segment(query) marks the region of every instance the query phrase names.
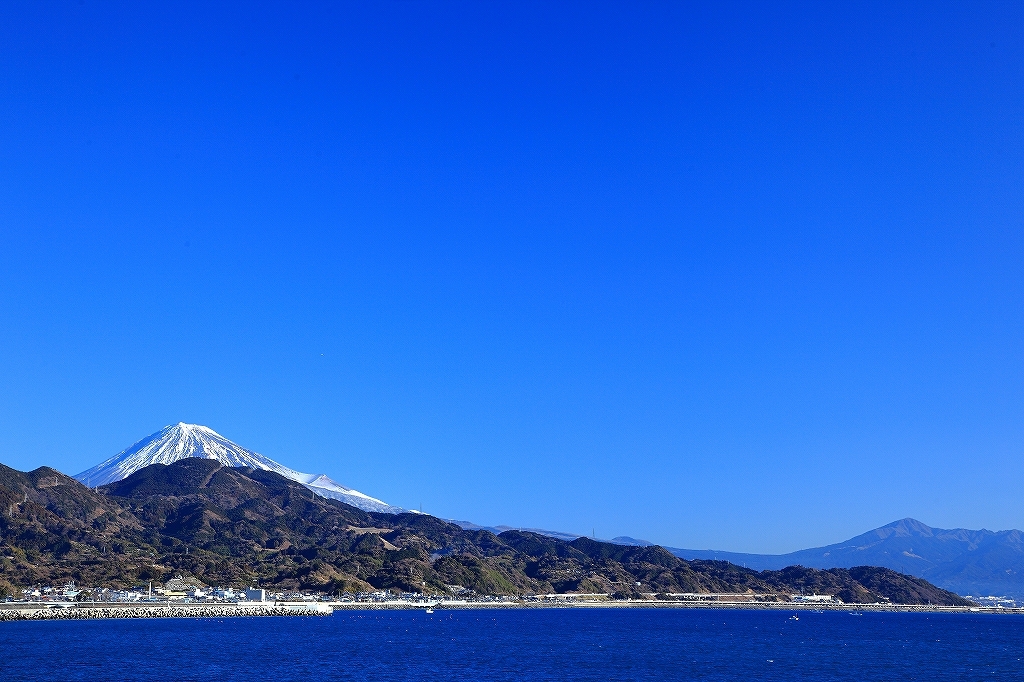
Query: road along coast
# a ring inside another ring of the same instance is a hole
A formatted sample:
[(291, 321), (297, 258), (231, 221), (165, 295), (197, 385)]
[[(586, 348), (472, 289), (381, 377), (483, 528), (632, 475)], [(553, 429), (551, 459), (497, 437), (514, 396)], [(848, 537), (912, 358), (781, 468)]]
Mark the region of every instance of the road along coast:
[(137, 618), (208, 618), (282, 616), (330, 616), (334, 609), (326, 603), (278, 603), (260, 604), (157, 604), (131, 605), (127, 604), (58, 606), (35, 604), (0, 604), (0, 621), (39, 620), (114, 619)]
[(872, 612), (986, 613), (991, 614), (1024, 614), (1024, 608), (969, 607), (959, 606), (880, 604), (827, 604), (823, 605), (795, 602), (747, 602), (707, 601), (694, 602), (650, 600), (622, 600), (564, 601), (560, 600), (489, 602), (456, 601), (416, 602), (395, 600), (378, 602), (329, 602), (334, 610), (423, 610), (429, 608), (437, 611), (448, 610), (492, 609), (581, 609), (622, 608), (760, 610), (820, 612), (825, 611), (849, 612), (854, 614)]
[(119, 604), (52, 605), (16, 603), (0, 605), (0, 621), (154, 618), (208, 618), (286, 616), (330, 616), (337, 610), (434, 610), (515, 609), (576, 609), (609, 608), (702, 609), (800, 611), (842, 611), (858, 614), (872, 612), (917, 612), (974, 613), (1008, 615), (1024, 615), (1024, 608), (971, 607), (923, 605), (867, 604), (838, 604), (820, 605), (800, 603), (702, 602), (672, 602), (648, 600), (543, 601), (472, 602), (467, 601), (413, 602), (395, 600), (379, 602), (332, 602), (298, 603), (270, 602), (263, 604), (156, 604), (135, 605)]

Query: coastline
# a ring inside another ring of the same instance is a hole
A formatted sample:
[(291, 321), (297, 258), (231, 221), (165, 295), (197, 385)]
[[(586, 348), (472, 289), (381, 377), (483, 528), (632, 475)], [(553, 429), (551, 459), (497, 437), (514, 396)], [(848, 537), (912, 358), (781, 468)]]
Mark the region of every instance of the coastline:
[(1024, 614), (1024, 608), (970, 607), (960, 606), (880, 604), (821, 604), (790, 602), (715, 602), (707, 601), (691, 602), (648, 600), (588, 601), (576, 601), (572, 602), (551, 600), (546, 602), (450, 602), (420, 603), (396, 601), (382, 602), (328, 602), (334, 610), (423, 610), (429, 607), (436, 611), (486, 609), (615, 609), (627, 608), (731, 610), (763, 610), (817, 612), (828, 611), (861, 613), (870, 612), (980, 613), (1001, 614)]
[(111, 619), (156, 618), (214, 618), (237, 617), (306, 616), (331, 616), (334, 610), (328, 603), (209, 604), (157, 604), (135, 605), (125, 603), (78, 605), (45, 605), (37, 604), (0, 604), (0, 621)]
[(423, 611), (429, 607), (437, 611), (505, 609), (658, 609), (755, 610), (819, 612), (830, 611), (854, 613), (883, 612), (889, 613), (902, 612), (1023, 615), (1024, 608), (973, 607), (955, 606), (877, 604), (816, 604), (777, 602), (672, 602), (648, 600), (615, 601), (479, 602), (413, 602), (396, 600), (383, 602), (278, 602), (238, 604), (161, 604), (131, 605), (127, 604), (47, 605), (38, 603), (0, 604), (0, 622), (24, 621), (152, 618), (200, 618), (310, 616), (325, 617), (337, 611), (369, 611), (384, 610)]

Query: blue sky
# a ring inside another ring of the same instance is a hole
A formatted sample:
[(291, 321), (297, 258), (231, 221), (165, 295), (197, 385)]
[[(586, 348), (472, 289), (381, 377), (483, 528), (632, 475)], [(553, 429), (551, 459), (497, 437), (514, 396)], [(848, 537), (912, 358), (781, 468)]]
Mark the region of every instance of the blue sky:
[(1024, 528), (1018, 489), (1024, 469), (1022, 166), (1022, 12), (1018, 3), (850, 3), (844, 7), (768, 3), (557, 3), (173, 4), (103, 3), (89, 0), (0, 6), (0, 462), (24, 470), (45, 464), (76, 474), (170, 422), (196, 422), (299, 470), (320, 472), (390, 502), (476, 522), (642, 537), (675, 546), (783, 552), (836, 541), (907, 515), (941, 527)]

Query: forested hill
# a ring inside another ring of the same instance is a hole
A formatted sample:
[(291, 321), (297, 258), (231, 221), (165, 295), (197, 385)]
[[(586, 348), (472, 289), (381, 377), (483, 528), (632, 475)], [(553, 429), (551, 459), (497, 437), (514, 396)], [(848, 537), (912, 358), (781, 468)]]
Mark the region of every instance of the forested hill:
[(822, 570), (797, 567), (759, 572), (722, 561), (684, 561), (659, 546), (622, 546), (581, 538), (568, 542), (528, 532), (467, 530), (428, 515), (371, 513), (312, 494), (307, 488), (276, 473), (223, 466), (212, 460), (193, 458), (167, 465), (151, 465), (118, 482), (93, 490), (48, 467), (23, 474), (0, 464), (0, 591), (15, 586), (58, 583), (71, 578), (86, 586), (127, 586), (184, 572), (209, 585), (247, 586), (255, 581), (266, 587), (354, 592), (387, 589), (443, 594), (466, 589), (482, 594), (609, 593), (621, 598), (653, 593), (724, 592), (774, 594), (781, 600), (794, 593), (836, 594), (845, 602), (866, 603), (887, 599), (895, 603), (965, 605), (970, 603), (923, 580), (876, 567)]

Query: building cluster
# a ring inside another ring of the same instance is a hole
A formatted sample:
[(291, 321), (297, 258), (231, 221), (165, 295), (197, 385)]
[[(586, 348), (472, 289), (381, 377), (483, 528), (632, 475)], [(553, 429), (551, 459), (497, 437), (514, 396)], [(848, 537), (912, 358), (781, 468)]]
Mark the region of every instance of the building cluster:
[[(301, 602), (401, 603), (420, 604), (437, 603), (441, 601), (469, 603), (506, 603), (518, 601), (544, 601), (552, 595), (533, 595), (521, 597), (478, 595), (472, 590), (465, 590), (459, 595), (434, 595), (417, 592), (395, 592), (387, 590), (329, 595), (322, 592), (298, 591), (270, 591), (260, 588), (235, 589), (219, 587), (213, 588), (196, 585), (177, 577), (161, 585), (141, 584), (129, 589), (103, 588), (99, 587), (83, 588), (70, 581), (62, 586), (39, 586), (22, 589), (20, 595), (8, 597), (6, 601), (59, 603), (84, 602), (139, 604), (154, 603), (160, 604), (171, 603), (200, 604), (204, 603)], [(568, 595), (573, 601), (577, 595)]]
[[(447, 595), (385, 590), (330, 595), (322, 592), (302, 591), (274, 591), (253, 587), (242, 589), (206, 586), (194, 579), (178, 575), (162, 584), (145, 583), (129, 589), (83, 588), (70, 581), (60, 586), (38, 586), (23, 589), (18, 596), (8, 597), (6, 601), (42, 602), (167, 603), (172, 602), (194, 604), (209, 603), (308, 602), (392, 603), (427, 604), (443, 602), (462, 603), (559, 602), (566, 603), (608, 599), (608, 594), (544, 594), (509, 596), (478, 595), (470, 589), (450, 585)], [(692, 602), (779, 602), (780, 595), (745, 593), (672, 593), (644, 595), (647, 599)], [(791, 594), (788, 600), (793, 603), (829, 605), (840, 605), (844, 602), (838, 596), (823, 594)], [(972, 600), (980, 605), (995, 608), (1016, 608), (1018, 604), (1013, 598), (971, 596)]]
[[(141, 584), (129, 589), (121, 589), (100, 587), (83, 588), (70, 581), (59, 587), (51, 586), (35, 586), (21, 590), (20, 601), (37, 602), (111, 602), (118, 603), (177, 602), (194, 603), (259, 602), (284, 600), (284, 593), (269, 593), (265, 590), (256, 587), (240, 590), (219, 587), (211, 589), (195, 581), (176, 576), (162, 585), (155, 585), (151, 583)], [(316, 595), (287, 593), (291, 600), (317, 601)], [(9, 597), (7, 601), (13, 601), (16, 597)]]
[(795, 594), (791, 595), (791, 602), (801, 603), (824, 604), (840, 604), (844, 602), (836, 596), (832, 595), (823, 595), (813, 594), (809, 595), (801, 594)]
[(1024, 600), (1019, 600), (1014, 598), (1003, 596), (967, 596), (966, 598), (971, 600), (982, 606), (993, 608), (1016, 608), (1019, 606), (1024, 606)]
[(330, 601), (358, 603), (357, 602), (373, 603), (402, 602), (416, 604), (430, 604), (445, 601), (449, 602), (474, 603), (501, 603), (514, 602), (521, 598), (509, 596), (479, 596), (472, 590), (465, 590), (460, 594), (455, 596), (451, 595), (428, 594), (417, 592), (404, 592), (398, 593), (387, 590), (377, 590), (379, 591), (354, 593), (346, 592)]

